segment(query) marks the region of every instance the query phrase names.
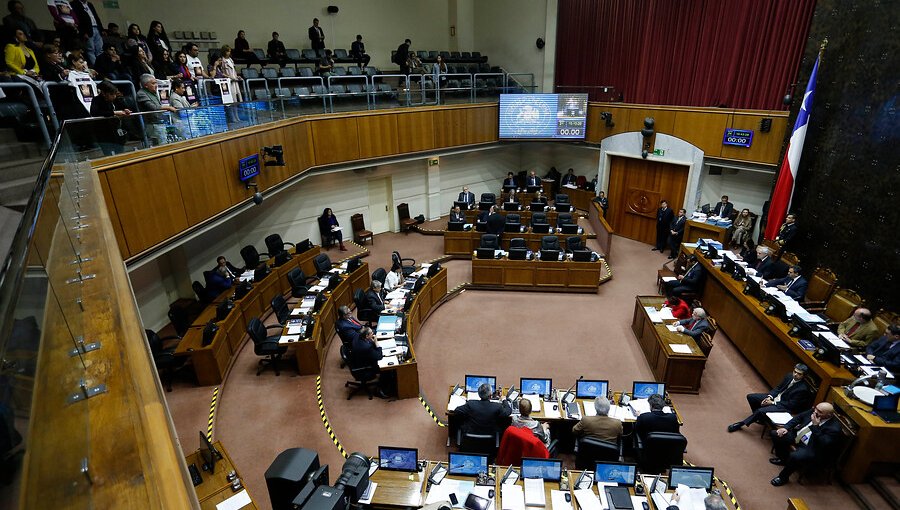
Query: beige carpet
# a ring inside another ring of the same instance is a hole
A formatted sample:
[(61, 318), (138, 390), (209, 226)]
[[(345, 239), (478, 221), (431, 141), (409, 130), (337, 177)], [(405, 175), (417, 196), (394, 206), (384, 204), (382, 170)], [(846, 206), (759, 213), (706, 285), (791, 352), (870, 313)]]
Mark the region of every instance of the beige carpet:
[[(416, 342), (421, 390), (440, 417), (444, 417), (447, 386), (461, 381), (466, 373), (495, 374), (500, 384), (517, 383), (520, 376), (552, 377), (557, 386), (567, 386), (578, 376), (609, 379), (613, 389), (629, 389), (633, 380), (653, 378), (630, 329), (635, 295), (655, 294), (656, 269), (667, 259), (643, 244), (616, 236), (612, 281), (602, 285), (596, 295), (466, 291), (437, 309), (425, 323)], [(715, 466), (717, 475), (729, 483), (744, 509), (784, 509), (787, 497), (803, 497), (812, 508), (853, 508), (850, 498), (839, 486), (802, 486), (796, 483), (773, 489), (768, 482), (778, 471), (768, 463), (770, 443), (760, 438), (756, 428), (728, 435), (724, 427), (747, 414), (746, 392), (766, 390), (764, 383), (720, 331), (706, 366), (700, 395), (672, 395), (685, 421), (683, 431), (689, 441), (686, 459), (697, 465)], [(245, 478), (245, 483), (261, 508), (270, 508), (263, 473), (279, 451), (298, 446), (315, 449), (334, 474), (343, 461), (322, 424), (316, 402), (316, 376), (299, 376), (286, 362), (280, 378), (269, 371), (255, 377), (256, 357), (246, 343), (220, 393), (214, 437), (223, 441)], [(346, 450), (375, 455), (378, 445), (415, 446), (425, 458), (446, 458), (446, 429), (437, 426), (417, 399), (389, 402), (358, 397), (347, 402), (344, 384), (350, 374), (339, 368), (336, 339), (331, 346), (322, 379), (322, 392), (327, 413), (336, 436)], [(212, 387), (197, 388), (188, 381), (178, 381), (167, 399), (185, 452), (195, 450), (197, 430), (205, 430)], [(442, 237), (415, 233), (377, 235), (368, 260), (371, 269), (389, 265), (392, 249), (420, 262), (442, 256)], [(447, 261), (449, 288), (470, 278), (470, 264), (466, 261)]]

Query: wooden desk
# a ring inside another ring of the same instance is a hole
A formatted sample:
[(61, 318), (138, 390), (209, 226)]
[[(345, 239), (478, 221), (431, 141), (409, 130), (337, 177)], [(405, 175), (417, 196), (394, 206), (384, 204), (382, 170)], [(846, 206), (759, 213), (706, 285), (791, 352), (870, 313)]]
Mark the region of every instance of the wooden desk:
[(595, 293), (599, 286), (600, 274), (603, 262), (599, 260), (597, 262), (551, 261), (495, 259), (484, 259), (472, 258), (472, 288), (515, 290), (582, 292)]
[[(461, 258), (471, 258), (473, 253), (480, 245), (482, 233), (474, 230), (467, 231), (444, 231), (444, 253), (450, 255)], [(523, 238), (529, 250), (536, 252), (540, 250), (543, 236), (554, 235), (558, 237), (561, 249), (565, 249), (566, 238), (577, 236), (581, 238), (582, 245), (586, 245), (586, 240), (593, 235), (586, 232), (582, 234), (575, 234), (571, 235), (553, 232), (545, 234), (541, 233), (534, 233), (529, 231), (524, 232), (500, 233), (500, 245), (502, 250), (508, 250), (510, 240), (514, 238)]]
[[(226, 478), (229, 473), (233, 471), (237, 474), (238, 479), (243, 479), (221, 442), (216, 440), (213, 445), (223, 457), (215, 462), (215, 470), (213, 474), (203, 470), (202, 466), (204, 462), (199, 449), (185, 458), (187, 466), (195, 464), (203, 480), (201, 484), (194, 488), (202, 510), (215, 510), (217, 505), (238, 493), (232, 491), (231, 484)], [(241, 507), (245, 509), (257, 509), (257, 505), (251, 500), (251, 504)], [(247, 490), (246, 486), (241, 490)]]
[(890, 466), (889, 472), (896, 472), (900, 459), (900, 424), (885, 423), (879, 416), (871, 414), (871, 406), (846, 396), (842, 387), (832, 387), (828, 393), (827, 398), (839, 412), (847, 416), (858, 427), (855, 440), (851, 446), (841, 468), (841, 477), (847, 483), (861, 483), (876, 468)]
[(727, 247), (728, 235), (728, 229), (724, 227), (687, 219), (684, 231), (682, 242), (687, 243), (696, 243), (698, 239), (705, 238), (715, 239)]
[[(674, 393), (699, 393), (702, 375), (707, 358), (691, 336), (670, 331), (661, 323), (657, 324), (653, 323), (644, 307), (649, 306), (659, 309), (666, 299), (656, 296), (637, 296), (633, 315), (632, 328), (656, 380), (666, 383), (668, 391)], [(690, 354), (675, 353), (671, 348), (671, 344), (685, 344), (692, 350)]]
[(419, 508), (423, 506), (427, 476), (433, 464), (422, 471), (412, 473), (379, 469), (371, 476), (370, 481), (378, 484), (372, 499), (371, 506), (378, 508)]
[(588, 212), (591, 201), (596, 197), (596, 192), (578, 188), (576, 189), (572, 189), (564, 187), (560, 187), (559, 193), (568, 195), (570, 203), (574, 208)]
[(307, 274), (316, 274), (312, 261), (320, 252), (320, 248), (316, 246), (311, 249), (293, 257), (285, 264), (272, 270), (261, 282), (255, 282), (252, 289), (242, 298), (234, 301), (234, 307), (225, 319), (218, 322), (219, 329), (209, 346), (202, 346), (203, 329), (208, 321), (215, 318), (217, 304), (234, 294), (234, 289), (229, 289), (221, 294), (204, 310), (179, 343), (175, 352), (176, 356), (190, 356), (198, 382), (202, 386), (219, 384), (223, 381), (233, 355), (238, 352), (246, 335), (247, 324), (254, 317), (261, 317), (269, 307), (269, 302), (276, 294), (283, 294), (291, 288), (285, 275), (298, 266)]
[(823, 401), (828, 393), (829, 386), (849, 383), (856, 378), (848, 371), (827, 362), (821, 362), (812, 357), (811, 353), (802, 349), (797, 340), (788, 335), (790, 327), (780, 320), (767, 315), (756, 299), (743, 294), (744, 283), (733, 280), (729, 275), (723, 273), (704, 257), (700, 255), (699, 259), (706, 273), (702, 291), (702, 301), (707, 312), (716, 319), (720, 327), (772, 388), (787, 374), (791, 372), (796, 363), (805, 363), (819, 381), (819, 387), (815, 402)]
[[(527, 209), (519, 211), (497, 211), (504, 217), (511, 213), (520, 215), (520, 221), (522, 225), (530, 226), (532, 216), (534, 212)], [(475, 224), (480, 211), (476, 210), (468, 210), (463, 212), (466, 218), (466, 223)], [(549, 210), (543, 213), (546, 214), (548, 223), (552, 225), (556, 225), (559, 213), (554, 210)]]

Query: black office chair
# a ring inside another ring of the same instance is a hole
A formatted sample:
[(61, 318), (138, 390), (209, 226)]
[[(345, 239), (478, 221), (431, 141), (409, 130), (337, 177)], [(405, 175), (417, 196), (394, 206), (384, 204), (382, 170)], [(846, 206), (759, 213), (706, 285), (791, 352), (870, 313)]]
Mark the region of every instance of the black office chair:
[(541, 250), (555, 250), (559, 251), (561, 249), (560, 246), (559, 241), (557, 236), (548, 235), (542, 237), (541, 242)]
[(339, 353), (341, 358), (340, 367), (342, 370), (347, 365), (349, 361), (350, 351), (350, 345), (342, 340), (342, 344), (339, 349)]
[(512, 238), (510, 241), (510, 249), (519, 248), (527, 248), (526, 242), (524, 238)]
[(373, 272), (371, 277), (372, 281), (379, 281), (383, 285), (385, 281), (387, 275), (387, 271), (383, 268), (379, 267)]
[(569, 199), (568, 195), (564, 194), (556, 194), (555, 199), (554, 205), (557, 212), (570, 212), (572, 209)]
[(570, 236), (566, 238), (566, 251), (573, 252), (584, 248), (581, 237), (579, 236)]
[(496, 197), (494, 193), (482, 193), (479, 203), (479, 210), (489, 210), (492, 206), (496, 205)]
[(510, 213), (506, 215), (505, 232), (521, 232), (521, 216), (516, 213)]
[(480, 248), (487, 248), (497, 250), (500, 248), (500, 240), (498, 235), (494, 234), (482, 234), (480, 242)]
[(392, 265), (397, 264), (401, 265), (402, 271), (404, 276), (408, 276), (416, 270), (416, 263), (415, 259), (408, 258), (404, 258), (400, 255), (398, 251), (392, 251)]
[[(257, 268), (262, 260), (266, 260), (270, 257), (269, 253), (264, 252), (260, 253), (253, 245), (248, 245), (240, 250), (240, 254), (244, 262), (246, 268)], [(261, 259), (261, 256), (265, 256), (266, 259)]]
[(531, 226), (533, 227), (540, 224), (549, 224), (548, 222), (546, 213), (540, 212), (536, 212), (532, 214), (531, 221)]
[(562, 225), (570, 224), (574, 224), (573, 217), (571, 213), (559, 213), (557, 219), (557, 227), (562, 227)]
[(198, 281), (192, 281), (192, 288), (196, 295), (200, 303), (205, 306), (211, 302), (211, 300), (207, 292), (205, 287)]
[(285, 326), (290, 318), (290, 311), (287, 302), (280, 293), (271, 299), (270, 304), (278, 322), (283, 327)]
[(332, 268), (332, 263), (328, 255), (323, 253), (321, 253), (313, 259), (313, 264), (317, 272), (317, 275), (320, 277), (327, 275)]
[(349, 368), (353, 379), (345, 382), (345, 387), (352, 388), (347, 397), (348, 401), (361, 390), (365, 390), (370, 401), (376, 393), (372, 390), (378, 388), (378, 377), (380, 371), (378, 365), (369, 365), (357, 366), (353, 356), (352, 347), (347, 344), (342, 344), (341, 349), (341, 356), (343, 360)]
[(174, 352), (177, 347), (177, 343), (166, 348), (163, 347), (165, 340), (180, 339), (182, 337), (173, 335), (164, 337), (159, 337), (157, 333), (151, 330), (147, 329), (145, 331), (153, 359), (160, 378), (161, 383), (167, 392), (172, 392), (172, 380), (176, 372), (184, 366), (188, 358), (187, 356), (175, 356)]
[(279, 330), (283, 329), (281, 325), (269, 326), (265, 326), (258, 318), (254, 317), (250, 321), (247, 327), (247, 332), (254, 343), (254, 352), (257, 356), (264, 357), (258, 363), (257, 377), (267, 366), (271, 366), (275, 372), (276, 376), (280, 376), (280, 371), (278, 366), (278, 362), (286, 351), (288, 347), (277, 344), (281, 335), (271, 336), (267, 336), (267, 330), (271, 329), (275, 329)]
[(495, 457), (500, 444), (500, 432), (495, 432), (492, 434), (477, 434), (465, 432), (458, 428), (456, 441), (458, 447), (458, 451), (487, 454), (489, 458), (489, 464)]
[(277, 254), (283, 251), (287, 250), (288, 247), (294, 247), (294, 243), (284, 242), (279, 234), (272, 234), (267, 236), (264, 241), (267, 249), (270, 254)]
[(188, 331), (192, 323), (198, 315), (197, 311), (203, 311), (200, 307), (200, 303), (195, 301), (188, 307), (170, 305), (167, 315), (178, 336), (181, 337)]
[(314, 277), (307, 277), (303, 271), (299, 268), (293, 268), (286, 276), (291, 288), (291, 298), (303, 298), (309, 291), (309, 285), (316, 280)]
[(585, 436), (576, 440), (576, 469), (593, 469), (596, 462), (622, 462), (623, 458), (623, 442), (621, 437), (615, 442), (610, 442), (597, 439), (589, 436)]
[(639, 469), (642, 473), (659, 474), (674, 465), (683, 465), (683, 455), (686, 449), (687, 440), (681, 433), (661, 432), (651, 432), (643, 440), (636, 434), (636, 453)]
[(353, 298), (356, 308), (357, 318), (363, 322), (370, 326), (377, 322), (380, 314), (370, 308), (368, 308), (365, 293), (362, 289), (356, 289), (353, 294)]

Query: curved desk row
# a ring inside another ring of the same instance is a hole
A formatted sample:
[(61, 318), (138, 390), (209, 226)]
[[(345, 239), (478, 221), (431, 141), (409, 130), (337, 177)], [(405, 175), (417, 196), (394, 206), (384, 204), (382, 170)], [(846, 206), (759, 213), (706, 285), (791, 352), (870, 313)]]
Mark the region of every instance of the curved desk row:
[(586, 292), (595, 293), (598, 289), (601, 272), (604, 263), (602, 259), (595, 262), (555, 261), (495, 259), (484, 259), (472, 258), (472, 288), (507, 290), (524, 290), (578, 292)]
[[(485, 233), (473, 230), (468, 231), (444, 231), (444, 253), (461, 258), (471, 258), (474, 251), (480, 246), (481, 238)], [(586, 233), (579, 234), (547, 233), (535, 233), (528, 231), (524, 232), (505, 232), (500, 235), (500, 248), (508, 251), (510, 240), (514, 238), (523, 238), (528, 249), (534, 252), (540, 251), (543, 236), (557, 236), (561, 245), (564, 249), (567, 237), (581, 237), (582, 247), (592, 234)]]
[[(534, 212), (527, 209), (523, 210), (517, 211), (509, 211), (501, 210), (497, 212), (504, 217), (511, 213), (520, 215), (520, 220), (523, 225), (530, 226), (531, 219)], [(474, 224), (476, 223), (478, 215), (481, 211), (474, 209), (463, 211), (467, 223)], [(552, 225), (556, 225), (559, 213), (554, 210), (543, 211), (546, 215), (548, 222)], [(576, 217), (577, 213), (569, 213), (575, 217)]]

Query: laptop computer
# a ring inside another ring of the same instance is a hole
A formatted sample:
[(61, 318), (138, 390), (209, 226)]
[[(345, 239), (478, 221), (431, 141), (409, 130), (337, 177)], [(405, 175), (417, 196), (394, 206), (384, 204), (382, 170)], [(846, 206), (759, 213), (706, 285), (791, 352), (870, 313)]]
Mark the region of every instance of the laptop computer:
[(873, 409), (873, 413), (880, 417), (887, 423), (895, 423), (900, 422), (900, 412), (897, 411), (900, 400), (900, 393), (899, 393), (877, 396), (874, 398)]
[(451, 452), (448, 459), (449, 475), (468, 476), (476, 476), (480, 473), (488, 473), (488, 454), (482, 454)]
[(418, 452), (416, 448), (389, 447), (385, 446), (379, 446), (379, 468), (387, 470), (414, 472), (418, 472)]

